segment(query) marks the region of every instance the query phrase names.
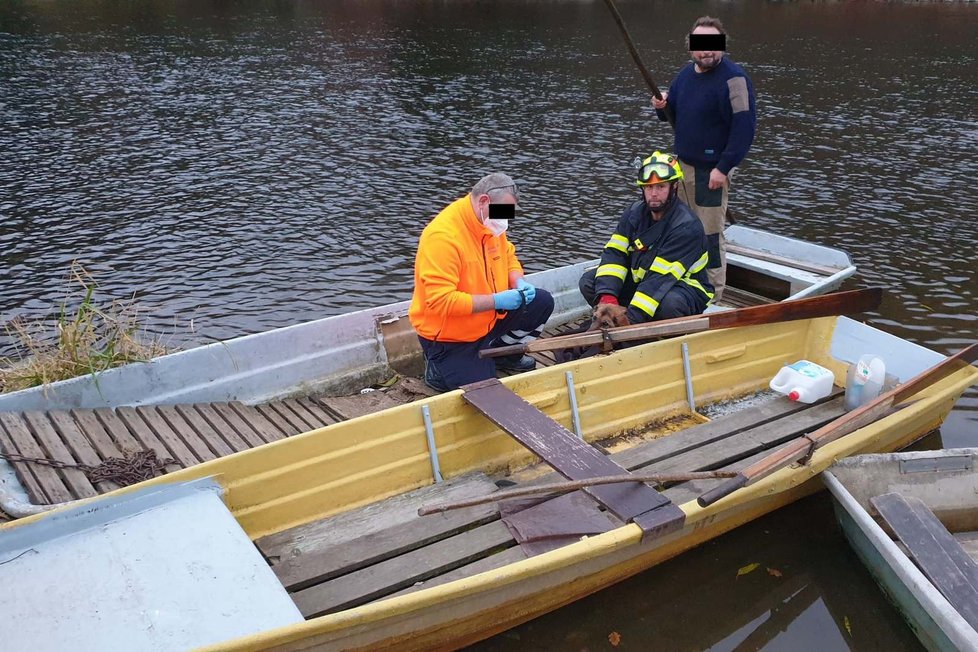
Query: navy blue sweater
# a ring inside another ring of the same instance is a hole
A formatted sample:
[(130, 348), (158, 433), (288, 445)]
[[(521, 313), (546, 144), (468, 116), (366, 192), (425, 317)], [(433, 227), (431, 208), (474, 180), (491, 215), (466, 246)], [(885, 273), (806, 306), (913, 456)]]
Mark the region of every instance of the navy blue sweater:
[[(711, 169), (715, 167), (726, 175), (745, 158), (754, 138), (756, 123), (755, 97), (752, 84), (742, 68), (724, 56), (719, 65), (707, 72), (697, 73), (692, 62), (683, 68), (670, 85), (667, 108), (675, 117), (675, 152), (681, 160), (696, 167)], [(663, 111), (656, 111), (661, 121), (668, 120)]]

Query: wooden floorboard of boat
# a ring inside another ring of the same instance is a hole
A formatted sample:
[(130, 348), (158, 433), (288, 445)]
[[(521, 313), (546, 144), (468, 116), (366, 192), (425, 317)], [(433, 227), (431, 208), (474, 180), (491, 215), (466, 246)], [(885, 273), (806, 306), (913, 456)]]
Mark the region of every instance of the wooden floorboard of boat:
[[(371, 506), (264, 538), (256, 543), (273, 563), (273, 569), (285, 585), (302, 589), (292, 592), (301, 611), (309, 617), (464, 577), (504, 565), (511, 559), (525, 557), (510, 536), (496, 548), (506, 548), (505, 556), (486, 552), (484, 534), (492, 513), (472, 511), (470, 516), (454, 519), (442, 529), (446, 535), (428, 544), (425, 527), (409, 528), (410, 521), (422, 521), (415, 513), (420, 506), (457, 500), (436, 484)], [(813, 406), (791, 402), (781, 398), (760, 403), (709, 422), (610, 456), (621, 464), (647, 472), (678, 470), (739, 469), (841, 413), (841, 397)], [(664, 490), (666, 497), (678, 504), (699, 495), (702, 484), (684, 483)], [(536, 475), (532, 481), (518, 483), (522, 486), (558, 479), (555, 474)], [(484, 477), (479, 480), (490, 494), (497, 487)], [(383, 561), (378, 564), (361, 563), (364, 556)], [(671, 439), (686, 439), (679, 445), (665, 445)], [(397, 513), (398, 517), (389, 521), (384, 513)], [(451, 537), (453, 543), (434, 547)], [(368, 524), (373, 530), (365, 533), (361, 528)], [(394, 555), (399, 550), (410, 550), (408, 554)], [(474, 495), (479, 495), (479, 487), (474, 485)], [(357, 555), (367, 549), (369, 554)]]
[[(95, 467), (109, 459), (143, 451), (153, 451), (159, 460), (172, 459), (164, 470), (173, 471), (327, 425), (339, 420), (296, 399), (249, 407), (236, 402), (153, 406), (18, 412), (0, 412), (0, 452)], [(120, 487), (112, 482), (91, 483), (80, 468), (57, 469), (39, 464), (15, 462), (14, 469), (33, 504), (49, 504), (93, 496)]]
[(487, 557), (502, 548), (516, 545), (505, 524), (497, 520), (402, 555), (339, 577), (330, 582), (315, 585), (292, 594), (295, 603), (306, 618), (310, 618), (357, 606), (388, 595), (392, 593)]
[(720, 301), (718, 305), (733, 308), (739, 308), (770, 304), (776, 302), (772, 299), (743, 289), (727, 286), (724, 290)]
[(289, 591), (296, 591), (387, 560), (459, 534), (466, 530), (498, 519), (499, 511), (495, 504), (490, 503), (483, 505), (415, 518), (401, 525), (394, 532), (386, 530), (362, 535), (351, 541), (288, 557), (273, 567), (275, 574)]
[(257, 539), (255, 543), (268, 560), (274, 565), (298, 555), (308, 556), (360, 538), (373, 533), (400, 527), (404, 524), (418, 519), (417, 511), (420, 506), (434, 500), (458, 500), (487, 495), (498, 489), (495, 483), (482, 473), (474, 473), (453, 478), (442, 483), (431, 485), (325, 519), (301, 525)]

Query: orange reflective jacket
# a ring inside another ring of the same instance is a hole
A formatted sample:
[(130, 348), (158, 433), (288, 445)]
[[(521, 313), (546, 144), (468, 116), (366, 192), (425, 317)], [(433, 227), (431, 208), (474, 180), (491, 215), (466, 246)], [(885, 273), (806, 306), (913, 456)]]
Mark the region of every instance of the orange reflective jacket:
[(472, 207), (469, 194), (449, 205), (430, 222), (421, 234), (415, 265), (415, 286), (409, 314), (410, 321), (418, 334), (427, 339), (451, 342), (473, 342), (486, 335), (496, 322), (497, 314), (494, 310), (473, 313), (473, 295), (492, 294), (509, 289), (509, 272), (522, 272), (522, 268), (506, 235), (494, 236), (478, 219)]

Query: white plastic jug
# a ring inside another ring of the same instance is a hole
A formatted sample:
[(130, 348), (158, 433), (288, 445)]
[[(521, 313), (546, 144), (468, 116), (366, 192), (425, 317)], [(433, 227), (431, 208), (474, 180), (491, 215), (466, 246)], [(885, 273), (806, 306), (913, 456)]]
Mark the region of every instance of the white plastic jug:
[(885, 364), (880, 357), (870, 354), (866, 354), (861, 356), (857, 362), (849, 366), (847, 377), (845, 396), (845, 406), (846, 410), (852, 410), (878, 397), (886, 379)]
[(806, 403), (812, 403), (827, 396), (831, 393), (834, 382), (834, 375), (832, 371), (812, 362), (805, 360), (801, 360), (790, 365), (784, 366), (770, 382), (770, 388), (785, 395), (791, 400)]

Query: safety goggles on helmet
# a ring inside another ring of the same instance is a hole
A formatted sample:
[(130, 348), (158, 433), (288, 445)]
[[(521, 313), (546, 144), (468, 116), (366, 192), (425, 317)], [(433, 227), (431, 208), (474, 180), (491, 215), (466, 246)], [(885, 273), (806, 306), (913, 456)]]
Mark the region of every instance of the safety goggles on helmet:
[(655, 152), (652, 156), (640, 161), (636, 159), (638, 174), (636, 185), (643, 186), (675, 181), (682, 179), (683, 175), (677, 159), (671, 155)]

